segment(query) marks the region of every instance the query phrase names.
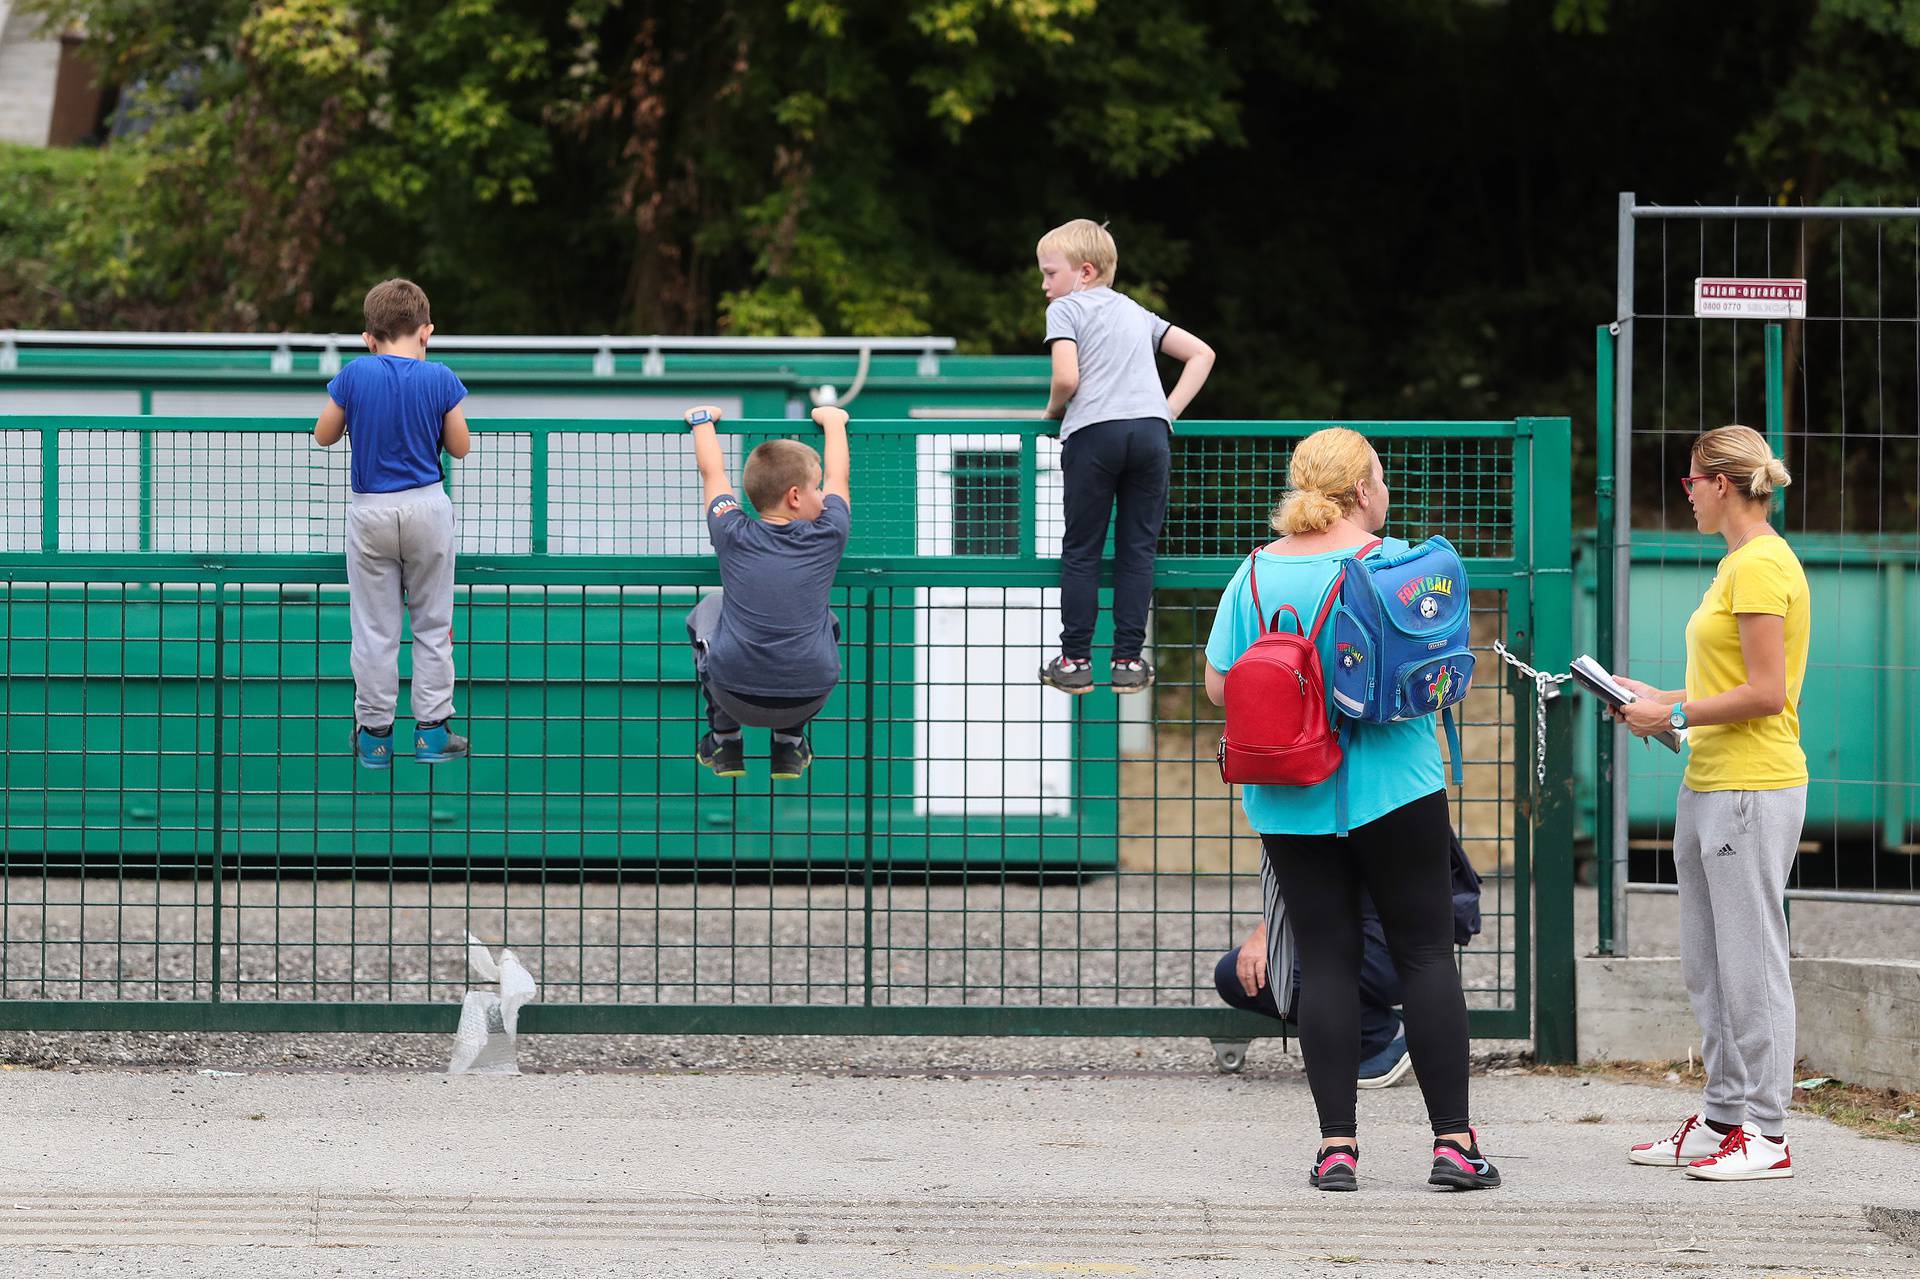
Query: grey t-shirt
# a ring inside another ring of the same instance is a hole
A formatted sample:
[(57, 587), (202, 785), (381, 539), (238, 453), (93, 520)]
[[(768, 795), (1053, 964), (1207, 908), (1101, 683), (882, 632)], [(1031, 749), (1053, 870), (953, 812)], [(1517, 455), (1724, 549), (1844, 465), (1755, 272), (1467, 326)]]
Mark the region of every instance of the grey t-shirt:
[(1080, 377), (1078, 390), (1068, 404), (1060, 432), (1062, 442), (1085, 426), (1106, 421), (1155, 418), (1171, 422), (1171, 413), (1156, 362), (1159, 346), (1172, 325), (1124, 295), (1104, 286), (1072, 293), (1048, 304), (1045, 345), (1067, 338), (1076, 342)]
[(706, 516), (724, 587), (721, 619), (707, 645), (707, 673), (724, 689), (751, 697), (810, 697), (830, 692), (838, 682), (841, 668), (830, 598), (832, 583), (850, 534), (850, 510), (843, 498), (829, 494), (819, 519), (772, 524), (749, 517), (734, 494), (716, 497)]

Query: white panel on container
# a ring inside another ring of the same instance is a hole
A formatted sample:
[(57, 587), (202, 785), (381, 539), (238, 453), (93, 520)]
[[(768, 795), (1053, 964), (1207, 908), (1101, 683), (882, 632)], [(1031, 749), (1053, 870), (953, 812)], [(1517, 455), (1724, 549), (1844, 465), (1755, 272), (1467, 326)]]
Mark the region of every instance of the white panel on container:
[(459, 554), (526, 554), (531, 552), (531, 438), (524, 433), (503, 433), (481, 436), (467, 458), (451, 462), (453, 498), (457, 521), (457, 545)]
[[(1021, 443), (1018, 435), (1002, 434), (921, 435), (917, 441), (916, 512), (916, 553), (923, 556), (952, 556), (954, 552), (956, 486), (954, 482), (954, 454), (976, 456), (996, 452), (1006, 454), (1009, 465), (1017, 467)], [(1044, 436), (1036, 441), (1036, 554), (1044, 559), (1059, 557), (1065, 531), (1060, 469), (1060, 442)], [(1025, 500), (1015, 492), (1015, 502)]]
[(308, 390), (263, 391), (155, 390), (152, 394), (152, 412), (156, 415), (214, 417), (297, 418), (311, 422), (317, 418), (327, 402), (326, 392), (318, 387)]
[[(634, 434), (557, 432), (550, 437), (549, 549), (555, 554), (702, 555), (710, 553), (699, 480), (686, 434)], [(719, 437), (729, 474), (737, 486), (741, 481), (742, 438), (736, 436)]]
[(181, 553), (267, 553), (284, 554), (344, 552), (344, 513), (349, 498), (348, 457), (343, 450), (318, 448), (307, 435), (269, 432), (156, 432), (152, 451), (154, 550)]
[(139, 392), (30, 390), (13, 388), (0, 388), (0, 414), (119, 415), (134, 415), (140, 412)]
[(64, 551), (123, 552), (139, 550), (139, 436), (137, 432), (93, 430), (62, 431), (59, 438), (60, 493), (59, 530), (60, 546)]
[(1072, 715), (1069, 696), (1039, 685), (1035, 675), (1060, 624), (1057, 588), (941, 587), (916, 591), (917, 637), (915, 809), (919, 814), (972, 816), (1071, 815), (1073, 754)]
[[(917, 591), (915, 811), (930, 815), (1069, 815), (1072, 809), (1073, 736), (1069, 696), (1042, 687), (1035, 677), (1059, 631), (1059, 591), (1055, 588), (944, 587)], [(1006, 465), (1017, 469), (1022, 439), (1009, 433), (920, 436), (917, 446), (917, 554), (948, 557), (955, 553), (956, 511), (955, 455), (1006, 454)], [(1059, 509), (1058, 442), (1042, 438), (1036, 459), (1042, 495), (1038, 533), (1041, 555), (1058, 555), (1063, 520)], [(1017, 520), (1017, 509), (995, 506), (1001, 519)], [(1016, 483), (1011, 501), (1023, 501)]]
[(42, 436), (37, 430), (0, 430), (0, 549), (9, 552), (36, 551), (41, 550)]

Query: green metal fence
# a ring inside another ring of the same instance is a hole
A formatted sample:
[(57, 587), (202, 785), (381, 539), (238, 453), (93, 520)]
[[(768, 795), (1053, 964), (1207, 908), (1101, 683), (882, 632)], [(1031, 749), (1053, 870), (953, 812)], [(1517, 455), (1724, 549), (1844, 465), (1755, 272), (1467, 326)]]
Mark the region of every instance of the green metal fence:
[[(1787, 898), (1872, 905), (1920, 904), (1920, 720), (1912, 712), (1920, 671), (1920, 419), (1920, 208), (1654, 205), (1620, 195), (1615, 320), (1596, 333), (1598, 453), (1593, 643), (1612, 667), (1672, 688), (1683, 682), (1685, 624), (1726, 550), (1721, 538), (1700, 536), (1677, 478), (1688, 472), (1691, 444), (1705, 428), (1741, 421), (1765, 433), (1794, 476), (1770, 515), (1806, 567), (1812, 601), (1813, 641), (1798, 711), (1810, 775), (1807, 818)], [(1668, 753), (1629, 746), (1624, 730), (1595, 724), (1587, 752), (1596, 761), (1593, 810), (1600, 886), (1597, 945), (1602, 953), (1630, 954), (1630, 897), (1678, 892), (1670, 855), (1674, 800), (1684, 763)], [(1803, 318), (1742, 318), (1696, 314), (1695, 280), (1783, 278), (1805, 282)]]
[[(1322, 423), (1182, 423), (1151, 638), (1162, 679), (1151, 698), (1063, 697), (1033, 679), (1058, 630), (1059, 445), (1033, 422), (856, 421), (854, 535), (836, 587), (844, 681), (814, 729), (815, 765), (801, 783), (769, 784), (751, 733), (749, 777), (719, 782), (690, 759), (701, 719), (683, 621), (700, 591), (717, 585), (687, 443), (677, 421), (481, 420), (472, 456), (450, 466), (461, 551), (456, 616), (459, 715), (476, 747), (468, 764), (361, 773), (347, 753), (352, 698), (342, 558), (347, 454), (314, 448), (301, 419), (0, 417), (0, 641), (8, 751), (0, 772), (0, 1027), (450, 1030), (465, 986), (465, 933), (518, 950), (544, 986), (529, 1031), (1193, 1034), (1240, 1040), (1277, 1027), (1217, 1004), (1212, 964), (1256, 922), (1258, 846), (1213, 765), (1216, 713), (1203, 697), (1200, 654), (1219, 589), (1262, 534), (1292, 440)], [(1489, 651), (1466, 711), (1467, 779), (1454, 801), (1464, 843), (1487, 875), (1486, 933), (1461, 955), (1476, 1033), (1524, 1038), (1534, 1026), (1548, 1056), (1571, 1050), (1570, 780), (1561, 748), (1536, 787), (1532, 686), (1508, 685)], [(1469, 559), (1477, 646), (1501, 639), (1537, 663), (1565, 663), (1570, 613), (1567, 423), (1563, 418), (1502, 422), (1357, 424), (1379, 444), (1406, 533), (1445, 532)], [(788, 419), (725, 423), (723, 441), (735, 465), (758, 440), (810, 430)]]

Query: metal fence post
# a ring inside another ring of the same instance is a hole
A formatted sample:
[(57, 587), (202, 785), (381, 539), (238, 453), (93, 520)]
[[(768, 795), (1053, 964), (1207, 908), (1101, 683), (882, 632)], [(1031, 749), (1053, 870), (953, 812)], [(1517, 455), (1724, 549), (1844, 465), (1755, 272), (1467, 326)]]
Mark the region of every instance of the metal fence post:
[[(1613, 613), (1617, 583), (1615, 577), (1615, 477), (1610, 432), (1614, 411), (1614, 325), (1600, 325), (1596, 333), (1595, 491), (1596, 495), (1595, 535), (1593, 550), (1596, 589), (1594, 614), (1596, 652), (1612, 653)], [(1597, 890), (1597, 953), (1611, 955), (1614, 949), (1614, 886), (1616, 879), (1613, 794), (1616, 764), (1615, 743), (1616, 726), (1608, 716), (1596, 716), (1593, 725), (1595, 748), (1594, 861)]]
[[(1561, 695), (1547, 702), (1547, 769), (1532, 806), (1534, 865), (1534, 1015), (1536, 1060), (1547, 1063), (1572, 1061), (1576, 1050), (1574, 966), (1573, 836), (1574, 828), (1572, 696)], [(1534, 665), (1544, 671), (1563, 670), (1572, 658), (1571, 502), (1536, 501), (1532, 502), (1531, 564)], [(1534, 420), (1531, 477), (1536, 494), (1561, 484), (1571, 487), (1571, 421), (1563, 417)]]
[(57, 423), (47, 422), (41, 425), (41, 464), (42, 478), (41, 501), (41, 550), (49, 553), (59, 551), (60, 494), (59, 489), (59, 428)]
[(214, 700), (211, 856), (212, 878), (212, 931), (210, 1001), (218, 1003), (221, 999), (223, 925), (222, 920), (224, 864), (224, 752), (225, 629), (224, 584), (214, 585)]
[(879, 588), (869, 585), (866, 594), (864, 652), (865, 669), (863, 694), (865, 703), (863, 832), (862, 839), (863, 932), (863, 1006), (872, 1007), (874, 1000), (873, 955), (874, 819), (875, 700), (877, 683), (875, 672), (875, 596)]
[[(1632, 507), (1632, 385), (1635, 323), (1635, 195), (1630, 191), (1618, 195), (1618, 243), (1617, 250), (1613, 417), (1611, 421), (1614, 476), (1613, 550), (1609, 588), (1612, 593), (1610, 642), (1602, 645), (1610, 670), (1626, 672), (1629, 658), (1629, 589)], [(1617, 955), (1629, 951), (1628, 880), (1628, 780), (1622, 768), (1602, 776), (1607, 788), (1602, 799), (1611, 807), (1612, 848), (1596, 850), (1596, 856), (1610, 856), (1614, 867), (1611, 886), (1613, 943)], [(1612, 726), (1612, 759), (1620, 764), (1626, 759), (1627, 734), (1624, 724)]]

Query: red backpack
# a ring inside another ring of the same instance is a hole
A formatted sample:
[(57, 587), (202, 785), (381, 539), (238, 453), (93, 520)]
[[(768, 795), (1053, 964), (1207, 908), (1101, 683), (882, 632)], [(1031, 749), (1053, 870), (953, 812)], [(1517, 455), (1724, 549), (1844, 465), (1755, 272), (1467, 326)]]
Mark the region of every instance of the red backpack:
[[(1310, 632), (1303, 630), (1297, 610), (1289, 603), (1278, 607), (1269, 623), (1258, 598), (1257, 551), (1249, 559), (1248, 580), (1262, 633), (1232, 665), (1225, 676), (1225, 725), (1217, 756), (1222, 780), (1234, 784), (1309, 786), (1323, 782), (1338, 770), (1344, 754), (1329, 715), (1325, 681), (1316, 640), (1340, 596), (1346, 569), (1337, 574)], [(1295, 631), (1280, 631), (1281, 614), (1292, 614)], [(1380, 543), (1376, 540), (1356, 553), (1362, 558)]]

